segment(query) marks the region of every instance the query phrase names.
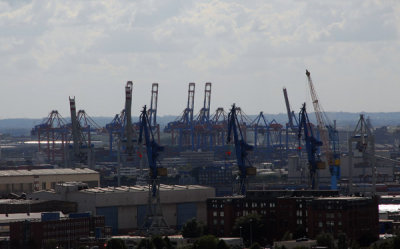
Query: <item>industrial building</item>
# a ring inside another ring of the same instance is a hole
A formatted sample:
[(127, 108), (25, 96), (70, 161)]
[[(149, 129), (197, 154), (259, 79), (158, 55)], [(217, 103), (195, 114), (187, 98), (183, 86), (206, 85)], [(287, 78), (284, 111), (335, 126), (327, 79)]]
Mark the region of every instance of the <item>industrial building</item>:
[(5, 195), (12, 193), (30, 193), (34, 191), (43, 190), (54, 188), (57, 183), (73, 181), (80, 181), (86, 183), (90, 187), (99, 187), (100, 179), (99, 173), (93, 170), (85, 168), (81, 169), (82, 168), (64, 168), (62, 169), (44, 169), (22, 170), (0, 170), (0, 194)]
[(372, 239), (378, 238), (379, 232), (378, 205), (377, 198), (371, 197), (339, 197), (337, 191), (287, 191), (283, 190), (279, 191), (258, 191), (248, 190), (246, 196), (222, 197), (211, 198), (207, 200), (207, 216), (209, 232), (217, 236), (230, 236), (234, 235), (233, 227), (237, 218), (253, 213), (257, 213), (265, 218), (268, 225), (265, 231), (265, 237), (271, 241), (281, 239), (286, 232), (294, 233), (300, 229), (304, 229), (304, 233), (311, 238), (315, 238), (320, 232), (329, 232), (336, 236), (340, 233), (346, 233), (350, 239), (359, 240), (368, 235)]
[(68, 248), (79, 248), (84, 240), (90, 237), (95, 237), (98, 239), (104, 238), (102, 244), (104, 244), (104, 239), (111, 236), (111, 229), (105, 225), (104, 218), (103, 216), (92, 216), (88, 213), (77, 213), (64, 216), (61, 214), (56, 212), (54, 213), (41, 213), (39, 218), (34, 219), (18, 221), (10, 223), (10, 244), (12, 248), (44, 248), (55, 242), (57, 247)]
[[(105, 219), (106, 225), (112, 227), (113, 234), (124, 233), (136, 230), (141, 227), (145, 220), (148, 198), (148, 186), (130, 186), (82, 189), (81, 184), (75, 183), (66, 183), (57, 185), (55, 190), (44, 190), (35, 192), (29, 196), (34, 199), (45, 200), (61, 200), (65, 201), (76, 202), (78, 206), (78, 212), (90, 212), (95, 215), (104, 215)], [(160, 185), (160, 199), (164, 218), (169, 226), (173, 228), (180, 229), (185, 222), (192, 218), (196, 218), (200, 221), (206, 223), (207, 219), (206, 199), (215, 197), (215, 192), (214, 188), (195, 185), (182, 186), (178, 185)]]

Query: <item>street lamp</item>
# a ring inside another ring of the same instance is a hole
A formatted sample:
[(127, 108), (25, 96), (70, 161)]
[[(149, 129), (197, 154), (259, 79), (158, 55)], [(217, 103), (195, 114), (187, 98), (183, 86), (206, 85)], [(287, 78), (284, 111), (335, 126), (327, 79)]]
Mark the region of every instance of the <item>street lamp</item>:
[(240, 234), (241, 246), (243, 249), (243, 244), (242, 231), (242, 226), (238, 227), (240, 228)]
[(252, 232), (252, 221), (254, 220), (250, 219), (250, 247), (253, 243)]

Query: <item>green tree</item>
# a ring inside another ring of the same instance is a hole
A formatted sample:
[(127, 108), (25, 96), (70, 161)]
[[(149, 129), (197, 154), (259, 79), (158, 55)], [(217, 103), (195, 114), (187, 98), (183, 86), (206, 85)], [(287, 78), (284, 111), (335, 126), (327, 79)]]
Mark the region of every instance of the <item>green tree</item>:
[(204, 235), (195, 241), (193, 248), (196, 249), (217, 249), (218, 240), (215, 236), (211, 235)]
[(184, 224), (182, 228), (182, 236), (185, 238), (196, 238), (200, 237), (204, 234), (205, 226), (201, 223), (199, 222), (194, 218)]
[(324, 246), (328, 248), (329, 249), (334, 249), (335, 247), (334, 243), (334, 239), (332, 235), (333, 234), (327, 233), (320, 233), (316, 238), (318, 247), (319, 246)]
[(163, 238), (165, 244), (165, 248), (168, 249), (173, 249), (174, 247), (171, 242), (169, 238), (166, 236)]
[(347, 249), (348, 247), (347, 237), (346, 234), (342, 233), (341, 232), (338, 236), (338, 249)]
[(47, 240), (44, 244), (43, 248), (46, 249), (53, 249), (57, 247), (58, 245), (57, 240), (53, 239), (49, 239), (51, 240)]
[(155, 248), (154, 245), (150, 239), (144, 238), (146, 239), (142, 239), (139, 243), (137, 249), (153, 249)]
[(260, 243), (259, 245), (257, 242), (253, 243), (249, 248), (250, 249), (261, 249)]
[(243, 239), (246, 246), (250, 246), (251, 242), (257, 242), (262, 245), (264, 245), (266, 236), (265, 232), (267, 228), (267, 224), (265, 218), (258, 214), (255, 213), (237, 218), (233, 227), (233, 232), (235, 236), (240, 236), (241, 233)]
[(161, 236), (155, 236), (151, 238), (151, 241), (155, 248), (156, 249), (162, 249), (166, 247), (165, 241), (163, 240)]
[(228, 249), (230, 248), (226, 243), (224, 240), (219, 240), (217, 245), (217, 249)]

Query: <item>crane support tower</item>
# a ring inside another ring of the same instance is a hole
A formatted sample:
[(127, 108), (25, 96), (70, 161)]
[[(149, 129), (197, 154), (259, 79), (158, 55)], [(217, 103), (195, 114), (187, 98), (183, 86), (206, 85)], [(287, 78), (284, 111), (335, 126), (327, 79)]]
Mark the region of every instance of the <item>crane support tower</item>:
[(125, 152), (127, 156), (127, 160), (132, 160), (134, 147), (133, 149), (133, 136), (132, 119), (131, 115), (132, 97), (132, 93), (133, 85), (132, 81), (128, 81), (126, 84), (125, 89), (125, 123), (124, 130), (126, 142), (125, 143)]
[(239, 168), (239, 188), (237, 192), (238, 195), (245, 195), (247, 187), (247, 175), (256, 175), (256, 168), (250, 166), (246, 166), (246, 160), (250, 164), (247, 158), (248, 151), (253, 150), (253, 146), (250, 145), (245, 142), (237, 115), (237, 110), (234, 103), (230, 112), (228, 115), (228, 123), (227, 144), (231, 143), (232, 138), (232, 134), (233, 136), (237, 164)]
[(310, 72), (306, 69), (306, 76), (307, 76), (314, 109), (317, 121), (317, 124), (320, 137), (323, 144), (322, 145), (323, 152), (329, 168), (331, 175), (331, 190), (337, 190), (337, 182), (340, 178), (340, 162), (339, 139), (338, 132), (335, 127), (330, 121), (323, 111), (318, 99), (311, 76)]
[[(375, 195), (376, 189), (376, 167), (375, 144), (375, 140), (372, 131), (371, 127), (365, 119), (362, 113), (358, 122), (355, 129), (352, 134), (348, 141), (349, 151), (349, 178), (348, 193), (353, 195), (353, 167), (354, 151), (358, 151), (362, 156), (362, 160), (363, 170), (365, 170), (370, 167), (372, 171), (372, 188), (371, 193)], [(363, 173), (366, 174), (366, 172)]]
[(313, 130), (306, 111), (306, 104), (304, 103), (299, 114), (299, 118), (298, 139), (300, 140), (302, 136), (302, 130), (304, 133), (304, 137), (308, 158), (309, 166), (309, 170), (310, 184), (312, 189), (318, 189), (318, 183), (316, 177), (317, 173), (317, 169), (322, 169), (325, 167), (323, 161), (321, 161), (320, 157), (317, 152), (318, 152), (318, 147), (322, 146), (322, 142), (316, 139), (314, 135)]
[(147, 112), (145, 105), (140, 116), (140, 129), (138, 142), (142, 144), (144, 135), (146, 150), (149, 169), (148, 196), (148, 205), (146, 217), (145, 222), (141, 228), (151, 234), (162, 234), (168, 232), (168, 226), (163, 216), (160, 201), (160, 189), (159, 176), (166, 176), (168, 171), (164, 168), (157, 166), (157, 160), (159, 152), (163, 151), (163, 147), (159, 145), (155, 142), (153, 133), (151, 127), (150, 121)]

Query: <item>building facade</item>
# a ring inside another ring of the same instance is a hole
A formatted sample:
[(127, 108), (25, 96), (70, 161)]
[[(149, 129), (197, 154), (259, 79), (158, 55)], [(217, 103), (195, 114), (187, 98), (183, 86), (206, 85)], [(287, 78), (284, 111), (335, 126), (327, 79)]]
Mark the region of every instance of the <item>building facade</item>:
[(337, 191), (248, 191), (246, 196), (226, 197), (211, 198), (207, 200), (207, 216), (208, 228), (211, 233), (217, 236), (233, 236), (239, 234), (234, 234), (233, 228), (237, 218), (253, 213), (261, 215), (267, 224), (265, 232), (265, 236), (269, 241), (280, 240), (287, 231), (295, 235), (300, 231), (311, 238), (315, 238), (320, 232), (329, 232), (336, 236), (341, 233), (346, 233), (349, 238), (358, 240), (365, 236), (369, 236), (377, 239), (379, 232), (378, 199), (371, 197), (339, 197)]

